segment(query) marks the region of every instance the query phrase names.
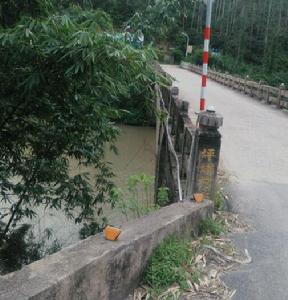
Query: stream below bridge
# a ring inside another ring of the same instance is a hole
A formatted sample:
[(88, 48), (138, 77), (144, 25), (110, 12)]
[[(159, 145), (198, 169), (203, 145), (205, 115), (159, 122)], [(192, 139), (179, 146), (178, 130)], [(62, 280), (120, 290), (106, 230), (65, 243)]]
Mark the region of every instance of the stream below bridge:
[[(130, 176), (144, 173), (145, 175), (154, 176), (155, 172), (155, 149), (156, 129), (151, 127), (139, 127), (120, 125), (121, 132), (116, 143), (119, 153), (117, 155), (107, 150), (105, 160), (112, 163), (112, 170), (115, 175), (113, 181), (117, 187), (121, 189), (124, 195), (127, 190), (127, 183)], [(79, 240), (79, 231), (83, 225), (76, 224), (71, 220), (67, 219), (65, 215), (60, 211), (39, 208), (37, 212), (39, 216), (33, 220), (33, 230), (36, 236), (41, 235), (46, 227), (51, 229), (53, 234), (52, 240), (57, 239), (63, 247), (73, 244)], [(115, 226), (121, 226), (126, 220), (120, 210), (116, 208), (104, 207), (104, 214), (107, 218), (109, 223)], [(89, 172), (90, 176), (96, 175), (96, 169), (92, 168), (79, 167), (76, 161), (71, 161), (71, 169), (72, 175), (82, 172)], [(152, 183), (151, 188), (151, 198), (153, 199), (154, 192)]]

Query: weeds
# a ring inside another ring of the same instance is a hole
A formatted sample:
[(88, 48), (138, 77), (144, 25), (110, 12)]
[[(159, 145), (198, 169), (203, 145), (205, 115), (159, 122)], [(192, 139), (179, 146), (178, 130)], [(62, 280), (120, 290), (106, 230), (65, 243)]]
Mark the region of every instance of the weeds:
[(165, 187), (161, 187), (158, 189), (157, 196), (157, 204), (161, 206), (161, 207), (167, 205), (167, 204), (169, 200), (169, 188)]
[(213, 246), (215, 241), (221, 234), (225, 232), (225, 228), (222, 219), (217, 219), (210, 218), (203, 220), (200, 224), (199, 229), (201, 236), (193, 240), (186, 240), (180, 239), (173, 235), (165, 239), (163, 243), (154, 251), (146, 269), (143, 282), (144, 286), (149, 286), (149, 292), (150, 296), (146, 299), (178, 299), (178, 296), (190, 289), (195, 283), (196, 287), (201, 281), (203, 276), (202, 270), (199, 266), (199, 257), (202, 258), (202, 253), (206, 247)]
[(248, 229), (247, 224), (238, 219), (238, 216), (224, 211), (225, 207), (225, 196), (222, 189), (218, 187), (216, 200), (215, 204), (216, 210), (212, 217), (202, 220), (199, 225), (199, 236), (189, 241), (180, 239), (175, 236), (168, 237), (153, 253), (148, 264), (141, 287), (134, 291), (133, 299), (138, 300), (142, 299), (149, 300), (155, 299), (159, 300), (178, 299), (218, 299), (231, 299), (236, 291), (228, 288), (221, 280), (220, 276), (224, 272), (242, 264), (250, 264), (252, 260), (246, 248), (244, 253), (237, 250), (227, 235), (228, 232), (242, 232)]
[(225, 232), (225, 228), (223, 224), (220, 222), (212, 218), (208, 218), (203, 220), (202, 220), (199, 225), (199, 234), (202, 235), (207, 235), (209, 234), (215, 236), (219, 236), (223, 233)]
[(134, 219), (148, 214), (159, 209), (163, 206), (167, 205), (169, 201), (169, 189), (165, 187), (159, 188), (157, 192), (157, 204), (154, 203), (152, 193), (151, 191), (154, 184), (154, 177), (143, 174), (134, 175), (129, 178), (127, 186), (128, 194), (127, 196), (124, 196), (122, 190), (118, 188), (115, 188), (112, 193), (113, 197), (113, 201), (120, 210), (128, 222), (129, 219)]
[(191, 269), (195, 254), (191, 249), (189, 241), (179, 239), (173, 235), (164, 240), (164, 241), (154, 252), (148, 264), (145, 274), (144, 279), (144, 283), (150, 286), (154, 293), (158, 294), (168, 287), (173, 284), (177, 284), (183, 289), (187, 288), (187, 278), (191, 278), (193, 280), (198, 280), (198, 272), (191, 273)]
[(225, 199), (223, 195), (222, 189), (220, 188), (217, 189), (217, 190), (215, 202), (215, 207), (216, 211), (223, 211), (225, 208)]
[(217, 212), (211, 218), (201, 221), (201, 235), (194, 239), (189, 241), (180, 239), (174, 236), (167, 238), (153, 253), (148, 264), (141, 287), (135, 290), (131, 299), (138, 300), (142, 300), (195, 299), (231, 299), (236, 291), (227, 287), (221, 280), (221, 274), (237, 266), (251, 263), (252, 260), (246, 248), (244, 253), (236, 249), (228, 236), (222, 234), (232, 230), (243, 229), (243, 223), (238, 220), (237, 216), (230, 213), (222, 212)]

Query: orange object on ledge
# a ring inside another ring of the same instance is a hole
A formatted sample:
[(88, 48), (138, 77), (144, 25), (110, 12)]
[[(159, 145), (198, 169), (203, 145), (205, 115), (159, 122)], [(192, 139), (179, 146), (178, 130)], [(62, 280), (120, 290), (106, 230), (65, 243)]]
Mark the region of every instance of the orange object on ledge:
[(105, 239), (112, 241), (118, 240), (117, 239), (121, 233), (121, 230), (115, 227), (109, 226), (107, 226), (104, 230), (103, 232), (105, 237)]
[(192, 196), (194, 196), (194, 200), (198, 203), (199, 203), (203, 202), (204, 198), (204, 194), (202, 193), (196, 193)]

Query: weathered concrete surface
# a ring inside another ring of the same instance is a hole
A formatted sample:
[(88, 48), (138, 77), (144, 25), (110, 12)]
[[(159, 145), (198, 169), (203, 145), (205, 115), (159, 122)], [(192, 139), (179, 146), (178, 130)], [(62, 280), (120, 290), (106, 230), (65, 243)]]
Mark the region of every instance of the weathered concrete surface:
[[(248, 218), (254, 223), (255, 231), (242, 235), (235, 235), (235, 241), (240, 247), (248, 249), (253, 259), (253, 263), (225, 276), (226, 283), (232, 288), (236, 288), (237, 292), (233, 299), (238, 300), (253, 300), (257, 299), (266, 300), (281, 300), (288, 299), (288, 164), (288, 114), (266, 104), (262, 104), (257, 100), (239, 93), (209, 80), (207, 92), (207, 104), (215, 106), (217, 111), (224, 116), (224, 127), (220, 130), (223, 136), (222, 141), (221, 155), (225, 167), (230, 174), (230, 188), (233, 198), (231, 204), (233, 210)], [(200, 76), (173, 66), (164, 66), (164, 69), (178, 80), (177, 84), (180, 89), (180, 97), (190, 102), (190, 114), (198, 110), (200, 93), (201, 80)]]
[(106, 241), (102, 235), (91, 237), (44, 259), (27, 266), (20, 271), (0, 278), (0, 300), (7, 300), (98, 300), (123, 300), (138, 283), (144, 268), (154, 248), (167, 236), (174, 233), (187, 236), (197, 229), (197, 225), (201, 219), (210, 215), (213, 210), (213, 203), (207, 200), (201, 204), (197, 204), (190, 202), (177, 203), (164, 208), (150, 215), (125, 225), (118, 241), (114, 242)]

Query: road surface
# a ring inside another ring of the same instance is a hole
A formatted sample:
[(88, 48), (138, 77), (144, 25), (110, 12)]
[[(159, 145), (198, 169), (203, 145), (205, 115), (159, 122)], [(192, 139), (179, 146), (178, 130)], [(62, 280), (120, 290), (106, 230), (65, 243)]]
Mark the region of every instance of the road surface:
[[(240, 93), (223, 86), (213, 81), (209, 81), (207, 91), (207, 106), (211, 105), (215, 106), (217, 111), (224, 116), (224, 125), (221, 130), (222, 138), (221, 161), (230, 175), (229, 189), (232, 194), (231, 206), (232, 210), (251, 220), (255, 229), (247, 234), (235, 235), (233, 238), (238, 246), (248, 250), (253, 259), (253, 263), (228, 274), (224, 275), (224, 280), (229, 287), (237, 289), (236, 295), (232, 299), (241, 300), (288, 300), (288, 114)], [(195, 116), (194, 111), (199, 109), (199, 104), (201, 80), (200, 76), (175, 66), (164, 65), (163, 69), (176, 79), (175, 85), (179, 87), (182, 99), (190, 102), (190, 115)]]

